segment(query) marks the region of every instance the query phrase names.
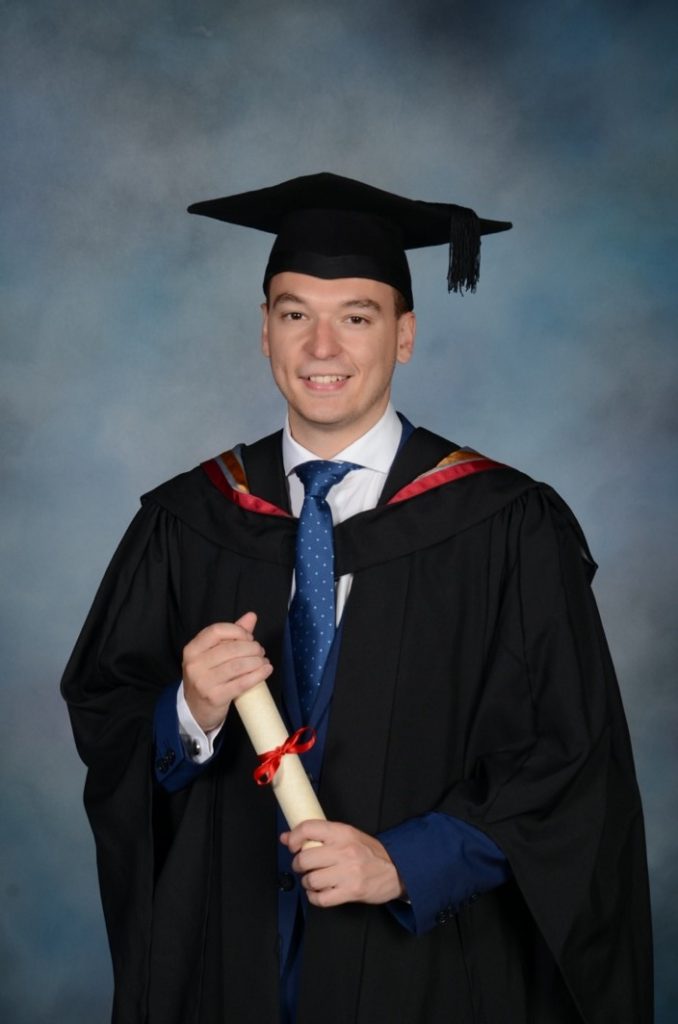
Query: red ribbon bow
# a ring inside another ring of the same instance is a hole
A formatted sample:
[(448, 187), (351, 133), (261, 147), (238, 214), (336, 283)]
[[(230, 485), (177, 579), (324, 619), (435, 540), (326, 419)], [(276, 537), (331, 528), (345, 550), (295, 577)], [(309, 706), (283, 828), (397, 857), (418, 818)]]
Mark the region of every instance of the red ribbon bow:
[[(307, 726), (296, 730), (293, 734), (287, 737), (283, 744), (269, 751), (259, 755), (259, 764), (252, 774), (256, 783), (261, 786), (271, 783), (280, 765), (283, 756), (287, 754), (302, 754), (309, 750), (316, 743), (316, 732), (314, 728)], [(308, 739), (302, 742), (301, 738), (306, 733), (310, 734)]]

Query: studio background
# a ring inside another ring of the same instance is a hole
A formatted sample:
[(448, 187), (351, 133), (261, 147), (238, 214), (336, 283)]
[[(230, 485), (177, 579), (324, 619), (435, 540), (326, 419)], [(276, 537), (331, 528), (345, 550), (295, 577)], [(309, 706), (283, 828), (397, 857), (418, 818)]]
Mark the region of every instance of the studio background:
[(188, 203), (329, 169), (411, 197), (471, 205), (484, 216), (515, 221), (514, 231), (485, 239), (477, 295), (447, 296), (445, 247), (413, 254), (411, 262), (419, 330), (415, 360), (397, 372), (395, 402), (411, 419), (552, 483), (575, 509), (600, 567), (595, 587), (619, 675), (646, 813), (657, 947), (658, 1024), (676, 1020), (678, 927), (676, 811), (675, 572), (676, 267), (676, 16), (674, 3), (589, 0), (440, 2), (144, 0), (7, 0), (1, 3), (3, 87), (2, 498), (2, 929), (0, 1017), (11, 1024), (94, 1024), (108, 1020), (111, 980), (91, 839), (80, 799), (84, 777), (58, 690), (59, 678), (110, 556), (145, 490), (230, 446), (279, 428), (284, 409), (259, 348), (261, 283), (270, 237), (184, 214)]

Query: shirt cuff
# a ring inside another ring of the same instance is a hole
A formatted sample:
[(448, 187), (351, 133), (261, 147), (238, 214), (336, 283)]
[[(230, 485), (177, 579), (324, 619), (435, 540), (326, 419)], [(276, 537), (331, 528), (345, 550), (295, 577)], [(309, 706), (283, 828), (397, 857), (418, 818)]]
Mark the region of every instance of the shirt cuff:
[(377, 835), (394, 863), (405, 886), (409, 904), (402, 900), (389, 903), (388, 908), (400, 923), (412, 933), (421, 934), (452, 919), (459, 910), (471, 904), (482, 894), (506, 882), (511, 876), (510, 868), (501, 850), (488, 836), (466, 822), (438, 812), (433, 812), (410, 820)]
[(191, 712), (186, 701), (184, 692), (183, 681), (181, 681), (176, 693), (176, 713), (179, 727), (179, 731), (187, 756), (197, 764), (202, 764), (209, 760), (214, 754), (214, 743), (223, 726), (223, 722), (216, 728), (205, 732), (197, 722)]
[(177, 711), (177, 692), (179, 684), (173, 683), (164, 689), (157, 700), (154, 712), (153, 728), (154, 742), (154, 771), (157, 782), (168, 792), (176, 792), (192, 782), (204, 771), (209, 762), (198, 763), (188, 754), (180, 733)]

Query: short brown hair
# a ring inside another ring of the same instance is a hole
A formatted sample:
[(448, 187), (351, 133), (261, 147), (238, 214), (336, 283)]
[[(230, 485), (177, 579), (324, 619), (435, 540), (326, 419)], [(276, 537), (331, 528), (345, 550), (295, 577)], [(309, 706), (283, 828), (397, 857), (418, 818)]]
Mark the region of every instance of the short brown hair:
[(394, 299), (395, 315), (397, 319), (406, 313), (410, 311), (410, 307), (402, 293), (394, 287), (393, 289), (394, 293)]

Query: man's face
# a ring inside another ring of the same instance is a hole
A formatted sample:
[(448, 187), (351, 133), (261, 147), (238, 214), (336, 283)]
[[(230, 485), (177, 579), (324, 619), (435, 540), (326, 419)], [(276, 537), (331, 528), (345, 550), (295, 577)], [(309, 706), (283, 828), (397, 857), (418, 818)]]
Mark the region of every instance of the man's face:
[(269, 302), (263, 306), (262, 349), (269, 359), (275, 381), (287, 401), (292, 434), (299, 443), (325, 457), (330, 457), (367, 431), (378, 421), (387, 407), (395, 364), (409, 362), (414, 344), (415, 318), (411, 311), (396, 318), (393, 287), (383, 283), (361, 278), (326, 280), (292, 272), (285, 272), (274, 276), (269, 283)]

